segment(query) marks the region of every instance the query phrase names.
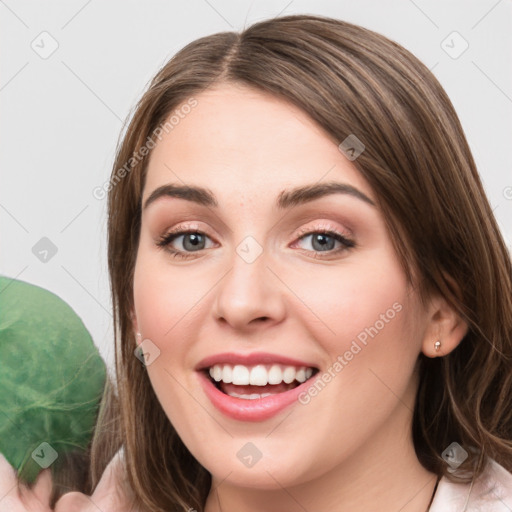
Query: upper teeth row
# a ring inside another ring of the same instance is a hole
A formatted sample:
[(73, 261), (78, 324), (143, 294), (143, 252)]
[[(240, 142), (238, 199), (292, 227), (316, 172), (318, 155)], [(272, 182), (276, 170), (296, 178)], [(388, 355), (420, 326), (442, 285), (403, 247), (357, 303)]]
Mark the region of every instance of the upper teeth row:
[(236, 385), (252, 385), (263, 386), (270, 384), (290, 383), (296, 380), (302, 383), (311, 377), (313, 373), (313, 368), (302, 367), (284, 366), (276, 364), (270, 366), (260, 365), (249, 367), (242, 365), (235, 365), (223, 364), (210, 367), (209, 372), (210, 376), (217, 382), (232, 383)]

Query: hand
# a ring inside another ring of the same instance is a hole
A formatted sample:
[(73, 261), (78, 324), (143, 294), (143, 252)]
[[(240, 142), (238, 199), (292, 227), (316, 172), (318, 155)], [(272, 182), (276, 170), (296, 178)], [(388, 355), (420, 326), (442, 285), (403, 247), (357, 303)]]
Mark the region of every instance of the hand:
[(52, 490), (52, 482), (51, 471), (49, 468), (40, 472), (31, 490), (24, 482), (19, 481), (16, 471), (0, 452), (0, 512), (52, 512), (49, 504)]
[[(141, 512), (132, 505), (133, 494), (129, 492), (127, 484), (125, 483), (124, 466), (122, 458), (121, 451), (118, 451), (106, 468), (99, 482), (91, 497), (79, 492), (70, 492), (65, 494), (59, 499), (55, 505), (55, 512), (98, 512), (98, 510), (106, 512)], [(0, 507), (0, 512), (4, 511)]]

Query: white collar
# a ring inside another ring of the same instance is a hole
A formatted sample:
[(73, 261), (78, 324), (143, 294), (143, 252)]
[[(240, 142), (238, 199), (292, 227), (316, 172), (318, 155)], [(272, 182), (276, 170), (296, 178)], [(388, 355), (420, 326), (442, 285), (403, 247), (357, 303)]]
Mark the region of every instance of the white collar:
[(440, 480), (429, 512), (512, 512), (512, 474), (490, 458), (487, 465), (481, 476), (473, 483), (463, 484), (450, 482), (445, 476)]

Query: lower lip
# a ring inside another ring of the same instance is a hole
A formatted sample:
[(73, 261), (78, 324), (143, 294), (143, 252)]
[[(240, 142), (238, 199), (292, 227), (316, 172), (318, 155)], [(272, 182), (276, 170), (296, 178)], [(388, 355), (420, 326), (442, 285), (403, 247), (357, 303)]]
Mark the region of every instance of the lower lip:
[(290, 390), (258, 399), (244, 399), (233, 397), (224, 393), (218, 389), (206, 375), (205, 373), (200, 371), (198, 373), (201, 384), (206, 394), (214, 406), (225, 415), (236, 420), (257, 422), (266, 420), (276, 415), (290, 405), (298, 402), (298, 398), (301, 393), (311, 385), (311, 379)]

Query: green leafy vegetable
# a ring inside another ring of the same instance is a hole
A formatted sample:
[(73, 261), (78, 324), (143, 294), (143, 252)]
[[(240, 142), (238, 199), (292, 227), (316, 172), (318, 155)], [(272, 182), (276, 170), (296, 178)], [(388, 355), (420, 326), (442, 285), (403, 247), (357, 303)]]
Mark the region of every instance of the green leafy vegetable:
[(54, 294), (42, 288), (21, 281), (0, 276), (0, 451), (14, 468), (18, 470), (18, 478), (32, 484), (40, 471), (52, 465), (60, 455), (78, 450), (85, 450), (92, 438), (98, 407), (106, 380), (106, 366), (82, 321), (68, 304)]

